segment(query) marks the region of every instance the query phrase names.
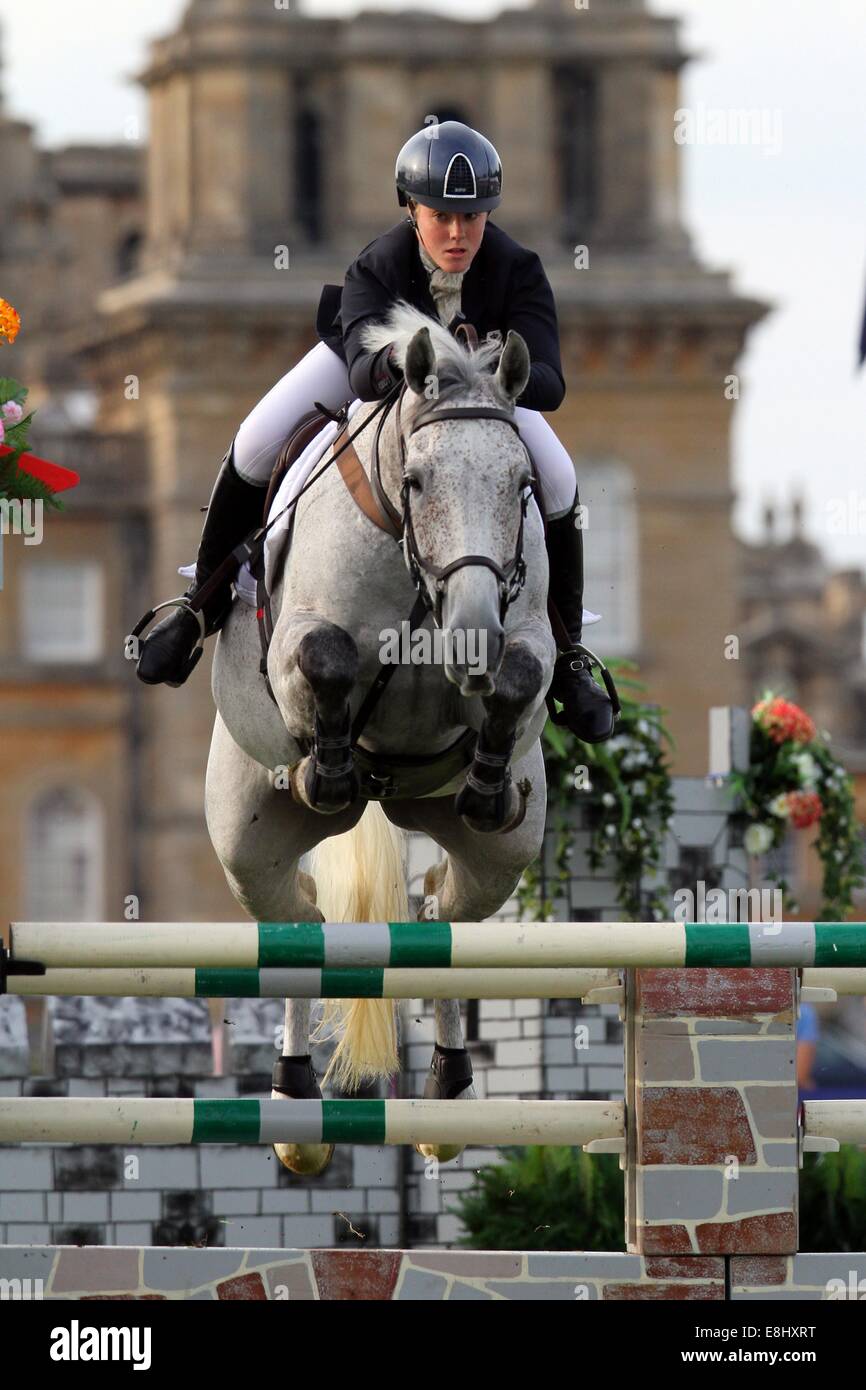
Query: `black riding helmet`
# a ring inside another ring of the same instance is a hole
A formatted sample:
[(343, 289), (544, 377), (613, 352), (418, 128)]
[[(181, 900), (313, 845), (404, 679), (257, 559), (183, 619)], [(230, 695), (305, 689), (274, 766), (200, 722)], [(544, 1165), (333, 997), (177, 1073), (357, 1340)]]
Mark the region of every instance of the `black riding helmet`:
[(501, 202), (502, 169), (498, 153), (490, 141), (470, 127), (460, 122), (451, 120), (436, 124), (431, 124), (411, 137), (402, 148), (396, 160), (395, 177), (399, 204), (404, 207), (410, 199), (439, 211), (484, 212), (496, 208)]

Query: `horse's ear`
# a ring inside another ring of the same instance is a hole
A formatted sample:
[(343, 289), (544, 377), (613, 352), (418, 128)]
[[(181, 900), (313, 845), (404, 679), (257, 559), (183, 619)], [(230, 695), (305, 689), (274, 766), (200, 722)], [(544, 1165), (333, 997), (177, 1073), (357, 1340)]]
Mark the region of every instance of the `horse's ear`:
[(529, 380), (531, 361), (527, 345), (521, 335), (509, 329), (496, 374), (496, 381), (500, 389), (508, 399), (514, 401), (522, 394)]
[(423, 395), (435, 368), (435, 355), (429, 330), (424, 326), (414, 334), (407, 348), (404, 373), (407, 384), (415, 394)]

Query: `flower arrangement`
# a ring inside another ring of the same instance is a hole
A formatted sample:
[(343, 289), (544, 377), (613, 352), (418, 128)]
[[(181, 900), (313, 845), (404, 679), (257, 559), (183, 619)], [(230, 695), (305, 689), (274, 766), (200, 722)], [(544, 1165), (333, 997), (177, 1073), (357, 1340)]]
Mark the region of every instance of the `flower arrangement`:
[(622, 694), (627, 687), (640, 692), (644, 687), (627, 675), (637, 669), (628, 662), (611, 662), (623, 706), (615, 736), (603, 744), (585, 745), (564, 729), (548, 721), (543, 736), (548, 789), (548, 824), (553, 830), (553, 858), (557, 875), (545, 898), (542, 893), (542, 870), (538, 861), (526, 868), (517, 893), (522, 912), (544, 921), (551, 917), (558, 885), (564, 885), (570, 877), (577, 804), (589, 808), (590, 835), (587, 859), (592, 870), (612, 862), (621, 910), (630, 920), (641, 920), (648, 910), (655, 920), (665, 916), (664, 887), (647, 902), (641, 890), (641, 878), (660, 869), (666, 830), (674, 811), (673, 792), (665, 745), (674, 746), (658, 707)]
[[(747, 852), (757, 856), (781, 845), (789, 828), (800, 830), (819, 825), (816, 849), (823, 866), (821, 920), (840, 920), (852, 908), (852, 891), (864, 883), (863, 845), (854, 805), (853, 782), (831, 753), (825, 735), (820, 735), (814, 722), (800, 707), (769, 691), (752, 709), (749, 769), (730, 774), (730, 784), (739, 795), (746, 824), (744, 842)], [(788, 911), (799, 910), (786, 881), (779, 881)]]
[[(24, 413), (28, 390), (14, 379), (0, 375), (0, 502), (38, 501), (59, 510), (63, 507), (54, 494), (76, 485), (79, 480), (77, 473), (26, 452), (29, 428), (34, 413)], [(20, 314), (4, 299), (0, 298), (0, 342), (13, 343), (21, 327)]]
[(16, 340), (21, 324), (20, 316), (15, 308), (4, 299), (0, 298), (0, 339), (4, 339), (11, 344)]

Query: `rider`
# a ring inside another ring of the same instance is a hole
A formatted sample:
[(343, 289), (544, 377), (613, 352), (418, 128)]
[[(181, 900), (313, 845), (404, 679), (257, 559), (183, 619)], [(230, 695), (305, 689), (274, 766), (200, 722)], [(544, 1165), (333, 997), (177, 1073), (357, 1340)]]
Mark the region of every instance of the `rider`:
[[(372, 401), (386, 395), (403, 378), (389, 347), (370, 353), (359, 342), (364, 323), (383, 320), (394, 301), (401, 298), (453, 329), (466, 320), (480, 333), (517, 331), (525, 338), (532, 362), (529, 381), (515, 408), (515, 423), (533, 458), (545, 501), (551, 596), (564, 622), (570, 645), (581, 642), (583, 606), (583, 532), (576, 524), (577, 491), (572, 460), (540, 412), (557, 410), (565, 394), (554, 296), (539, 258), (489, 221), (489, 213), (500, 204), (502, 172), (498, 153), (486, 138), (461, 122), (447, 121), (418, 131), (401, 149), (395, 170), (398, 202), (410, 215), (366, 246), (347, 271), (344, 287), (324, 286), (315, 325), (320, 341), (267, 393), (241, 425), (223, 462), (208, 508), (189, 597), (261, 520), (265, 491), (280, 448), (315, 401), (334, 411), (353, 396)], [(562, 703), (566, 725), (584, 742), (602, 742), (613, 733), (614, 717), (609, 695), (592, 679), (588, 658), (563, 643), (550, 691)], [(199, 621), (191, 611), (179, 606), (143, 642), (137, 669), (142, 681), (180, 686), (189, 675), (191, 654), (200, 636)], [(233, 602), (229, 580), (202, 605), (208, 634), (223, 624)]]

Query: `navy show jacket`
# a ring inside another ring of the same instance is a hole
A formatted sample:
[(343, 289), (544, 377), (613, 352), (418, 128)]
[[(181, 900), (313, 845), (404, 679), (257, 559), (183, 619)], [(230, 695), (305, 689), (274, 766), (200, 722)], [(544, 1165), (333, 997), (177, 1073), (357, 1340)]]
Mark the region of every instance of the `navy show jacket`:
[[(558, 323), (553, 293), (538, 255), (515, 241), (488, 219), (480, 246), (463, 278), (461, 305), (463, 317), (474, 326), (482, 339), (491, 330), (500, 330), (503, 339), (512, 328), (524, 337), (531, 357), (531, 373), (524, 392), (515, 404), (534, 410), (555, 411), (564, 399), (565, 388), (560, 355)], [(438, 318), (414, 229), (407, 217), (368, 244), (348, 269), (343, 286), (324, 285), (316, 320), (317, 335), (347, 364), (352, 393), (363, 400), (373, 400), (386, 393), (391, 384), (375, 366), (379, 353), (366, 351), (360, 343), (361, 330), (368, 321), (382, 322), (395, 300), (402, 298), (433, 318)]]

